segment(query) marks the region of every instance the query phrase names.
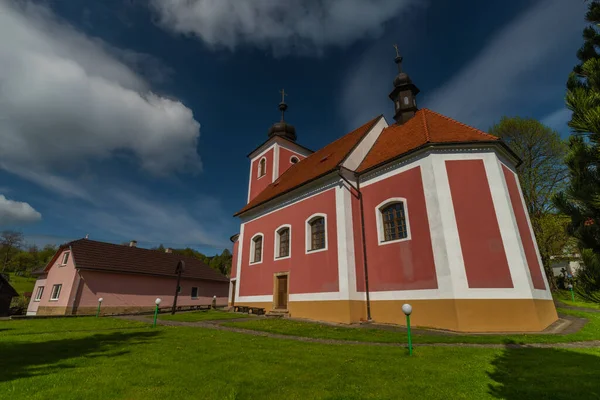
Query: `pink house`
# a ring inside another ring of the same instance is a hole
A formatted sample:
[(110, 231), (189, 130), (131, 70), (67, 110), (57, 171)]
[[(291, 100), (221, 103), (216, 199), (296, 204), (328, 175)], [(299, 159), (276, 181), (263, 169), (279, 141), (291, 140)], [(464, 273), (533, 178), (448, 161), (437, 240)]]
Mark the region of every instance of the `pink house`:
[(155, 298), (162, 298), (161, 307), (172, 306), (177, 282), (176, 267), (180, 259), (185, 262), (185, 269), (181, 277), (177, 304), (182, 306), (207, 305), (212, 302), (213, 296), (217, 296), (217, 305), (227, 304), (228, 286), (228, 278), (196, 259), (171, 253), (169, 249), (163, 252), (135, 247), (137, 242), (133, 241), (128, 245), (118, 245), (85, 239), (80, 239), (61, 246), (48, 264), (35, 284), (33, 295), (28, 306), (27, 315), (76, 315), (94, 314), (97, 310), (99, 297), (103, 299), (101, 310), (101, 314), (111, 314), (152, 310), (155, 306)]

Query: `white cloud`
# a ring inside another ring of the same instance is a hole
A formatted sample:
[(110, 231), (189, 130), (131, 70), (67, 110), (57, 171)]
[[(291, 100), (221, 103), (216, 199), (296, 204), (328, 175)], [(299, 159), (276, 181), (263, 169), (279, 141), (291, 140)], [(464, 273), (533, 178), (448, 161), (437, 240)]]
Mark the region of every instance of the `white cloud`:
[(37, 211), (29, 204), (25, 202), (16, 201), (8, 199), (3, 195), (0, 194), (0, 226), (7, 225), (29, 223), (41, 220), (41, 214)]
[[(546, 101), (544, 97), (540, 95), (544, 79), (543, 72), (563, 60), (571, 64), (571, 57), (565, 58), (564, 54), (574, 54), (580, 44), (572, 40), (581, 36), (586, 5), (584, 2), (557, 0), (540, 1), (512, 21), (495, 35), (481, 52), (455, 76), (446, 84), (430, 95), (427, 106), (437, 111), (471, 124), (479, 125), (499, 119), (503, 107), (531, 107), (537, 101)], [(565, 72), (560, 86), (563, 91), (568, 71)], [(531, 79), (536, 81), (536, 87), (531, 87)]]
[(330, 46), (346, 46), (366, 37), (380, 34), (385, 23), (392, 20), (411, 6), (423, 2), (415, 0), (332, 0), (328, 1), (314, 0), (283, 1), (278, 0), (245, 1), (235, 0), (152, 0), (152, 4), (159, 17), (159, 23), (172, 31), (196, 36), (208, 45), (233, 49), (241, 45), (249, 45), (271, 49), (278, 53), (294, 52), (298, 53), (318, 51)]
[[(0, 158), (3, 168), (40, 183), (35, 177), (92, 160), (106, 159), (124, 153), (133, 156), (144, 169), (156, 174), (163, 174), (174, 170), (199, 171), (201, 164), (196, 149), (200, 126), (190, 109), (178, 101), (159, 96), (151, 91), (147, 82), (121, 59), (138, 64), (144, 61), (143, 55), (111, 48), (100, 40), (89, 38), (56, 18), (48, 9), (28, 2), (0, 2), (0, 116)], [(76, 188), (69, 188), (56, 179), (49, 185), (60, 186), (66, 191), (76, 192)]]

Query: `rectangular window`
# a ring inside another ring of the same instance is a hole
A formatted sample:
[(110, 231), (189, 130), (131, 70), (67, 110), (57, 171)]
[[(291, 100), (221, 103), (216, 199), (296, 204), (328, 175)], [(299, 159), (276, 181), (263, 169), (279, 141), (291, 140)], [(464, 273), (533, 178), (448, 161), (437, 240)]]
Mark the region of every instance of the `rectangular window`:
[(57, 285), (53, 285), (51, 296), (50, 300), (58, 300), (58, 298), (59, 298), (62, 286), (62, 284), (55, 284)]
[(310, 222), (311, 232), (311, 250), (325, 249), (325, 220), (322, 216)]
[(284, 228), (279, 231), (279, 257), (288, 257), (289, 255), (289, 235), (290, 231), (289, 228)]
[(39, 286), (37, 289), (36, 295), (35, 296), (34, 301), (40, 301), (42, 297), (44, 289), (44, 286)]
[(198, 298), (198, 287), (192, 287), (191, 292), (191, 297), (194, 299)]
[(262, 260), (262, 236), (259, 236), (254, 239), (254, 254), (253, 261), (254, 263), (259, 262)]
[(67, 265), (67, 263), (69, 259), (70, 252), (65, 252), (63, 255), (63, 257), (61, 265)]

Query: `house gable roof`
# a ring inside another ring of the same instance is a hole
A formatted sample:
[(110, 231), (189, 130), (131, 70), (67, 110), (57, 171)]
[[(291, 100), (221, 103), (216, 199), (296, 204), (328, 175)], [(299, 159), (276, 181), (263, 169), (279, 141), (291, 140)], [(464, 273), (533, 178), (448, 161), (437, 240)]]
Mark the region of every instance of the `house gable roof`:
[[(120, 245), (84, 239), (79, 239), (63, 245), (58, 249), (57, 254), (70, 248), (73, 253), (74, 260), (78, 269), (86, 269), (110, 272), (144, 274), (159, 276), (176, 276), (175, 270), (179, 260), (183, 260), (185, 264), (185, 269), (181, 276), (188, 279), (197, 279), (228, 282), (229, 279), (197, 259), (173, 253), (169, 253), (124, 245)], [(47, 270), (53, 264), (52, 260), (45, 269)]]
[(245, 212), (279, 196), (327, 174), (337, 169), (345, 159), (377, 122), (383, 116), (378, 116), (360, 127), (331, 143), (288, 168), (279, 178), (268, 186), (243, 208), (234, 215), (236, 216)]

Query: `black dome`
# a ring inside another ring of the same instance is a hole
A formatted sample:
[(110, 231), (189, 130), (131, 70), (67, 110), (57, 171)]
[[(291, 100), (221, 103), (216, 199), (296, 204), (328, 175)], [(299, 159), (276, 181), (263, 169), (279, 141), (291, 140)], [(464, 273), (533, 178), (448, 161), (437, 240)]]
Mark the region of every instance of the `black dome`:
[(395, 78), (393, 82), (394, 86), (398, 86), (413, 83), (407, 73), (401, 72)]
[(294, 125), (289, 124), (284, 121), (280, 121), (272, 125), (268, 132), (268, 137), (281, 136), (294, 141), (296, 140), (296, 133)]

